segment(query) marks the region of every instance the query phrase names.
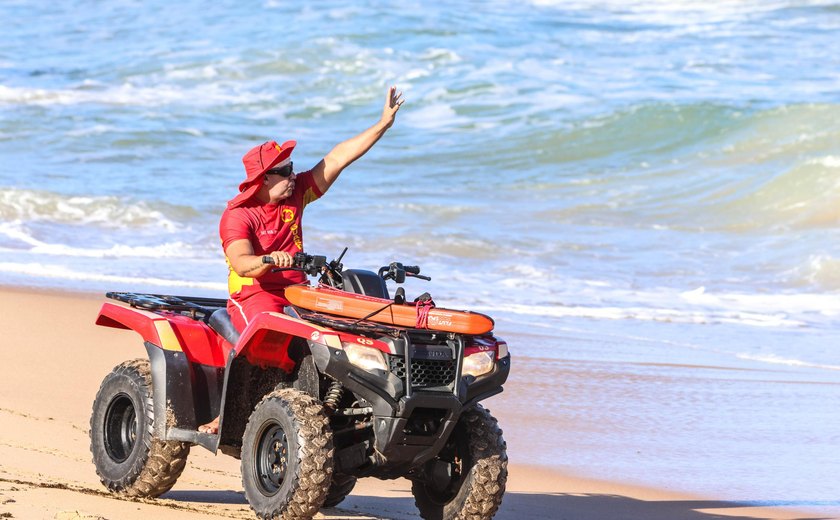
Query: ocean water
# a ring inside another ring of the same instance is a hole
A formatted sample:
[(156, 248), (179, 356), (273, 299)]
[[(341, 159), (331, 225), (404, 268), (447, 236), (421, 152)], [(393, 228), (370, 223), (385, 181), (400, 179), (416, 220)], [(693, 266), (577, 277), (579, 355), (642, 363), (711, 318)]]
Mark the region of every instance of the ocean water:
[[(410, 282), (408, 294), (431, 291), (438, 304), (487, 312), (527, 367), (535, 370), (543, 364), (589, 375), (548, 388), (599, 412), (581, 416), (561, 407), (558, 421), (572, 450), (555, 449), (548, 459), (521, 452), (521, 460), (565, 467), (598, 477), (612, 477), (741, 500), (776, 500), (817, 507), (838, 498), (840, 363), (840, 76), (840, 3), (833, 1), (606, 1), (456, 2), (444, 6), (326, 2), (304, 7), (283, 2), (83, 2), (48, 4), (10, 0), (0, 7), (0, 284), (92, 291), (127, 290), (224, 296), (226, 272), (217, 233), (218, 217), (244, 175), (240, 157), (265, 139), (296, 139), (295, 165), (311, 167), (334, 145), (376, 122), (387, 85), (397, 84), (407, 98), (394, 126), (373, 150), (348, 169), (326, 197), (306, 209), (305, 238), (309, 252), (334, 256), (349, 246), (344, 265), (373, 270), (394, 260), (420, 265), (432, 283)], [(598, 446), (647, 449), (650, 458), (608, 457)], [(607, 433), (585, 426), (597, 418), (629, 426)], [(676, 389), (674, 402), (648, 398), (662, 387)], [(621, 390), (637, 387), (648, 399)], [(637, 417), (659, 417), (653, 426)]]

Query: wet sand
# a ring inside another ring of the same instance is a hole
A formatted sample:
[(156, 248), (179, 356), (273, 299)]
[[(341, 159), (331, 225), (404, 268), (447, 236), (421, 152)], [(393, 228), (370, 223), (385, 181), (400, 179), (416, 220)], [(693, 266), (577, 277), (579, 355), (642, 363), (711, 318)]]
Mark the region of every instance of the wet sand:
[[(238, 460), (223, 455), (215, 456), (198, 447), (192, 449), (187, 467), (174, 489), (158, 500), (128, 500), (109, 494), (99, 482), (90, 459), (88, 429), (90, 407), (102, 378), (119, 362), (146, 355), (137, 334), (99, 327), (93, 323), (104, 297), (97, 295), (31, 291), (9, 287), (0, 289), (2, 316), (0, 385), (0, 518), (123, 519), (254, 518), (241, 491)], [(562, 426), (545, 417), (535, 417), (533, 408), (511, 406), (513, 396), (526, 393), (514, 377), (503, 394), (488, 403), (503, 425), (517, 423), (517, 428), (507, 429), (506, 439), (512, 456), (508, 489), (497, 519), (558, 519), (607, 520), (630, 519), (663, 520), (704, 520), (722, 518), (812, 519), (828, 517), (811, 515), (785, 507), (757, 507), (620, 483), (581, 478), (573, 473), (551, 469), (554, 461), (546, 461), (545, 467), (517, 463), (516, 453), (527, 453), (533, 431), (549, 432)], [(383, 481), (363, 478), (350, 497), (337, 508), (323, 510), (321, 518), (418, 518), (407, 480)], [(533, 420), (532, 429), (519, 426)]]

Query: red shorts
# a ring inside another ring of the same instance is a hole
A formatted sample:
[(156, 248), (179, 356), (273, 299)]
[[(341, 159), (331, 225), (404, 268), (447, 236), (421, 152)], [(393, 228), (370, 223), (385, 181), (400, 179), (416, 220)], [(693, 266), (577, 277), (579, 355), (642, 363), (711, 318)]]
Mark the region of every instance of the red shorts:
[(250, 295), (245, 299), (236, 301), (229, 299), (227, 305), (227, 310), (236, 329), (242, 332), (246, 327), (254, 318), (258, 314), (262, 312), (283, 312), (285, 306), (290, 305), (283, 295), (267, 292), (257, 292)]

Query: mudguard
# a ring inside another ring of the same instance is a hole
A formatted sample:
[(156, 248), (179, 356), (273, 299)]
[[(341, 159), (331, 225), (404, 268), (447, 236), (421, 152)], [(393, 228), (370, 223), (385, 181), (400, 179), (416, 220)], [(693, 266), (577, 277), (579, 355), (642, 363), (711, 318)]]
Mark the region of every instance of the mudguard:
[[(341, 341), (356, 341), (360, 336), (336, 331), (286, 314), (267, 312), (257, 316), (242, 333), (239, 342), (234, 348), (236, 356), (244, 355), (250, 363), (261, 367), (272, 366), (291, 372), (296, 364), (288, 355), (288, 346), (291, 340), (296, 337), (322, 344), (334, 348), (341, 348)], [(386, 353), (393, 353), (391, 348), (387, 343), (365, 339), (364, 345), (379, 349)]]
[(102, 305), (96, 321), (96, 325), (136, 331), (145, 341), (167, 351), (185, 353), (190, 362), (217, 367), (224, 367), (227, 357), (227, 352), (233, 348), (204, 323), (179, 314), (164, 312), (157, 313), (107, 302)]

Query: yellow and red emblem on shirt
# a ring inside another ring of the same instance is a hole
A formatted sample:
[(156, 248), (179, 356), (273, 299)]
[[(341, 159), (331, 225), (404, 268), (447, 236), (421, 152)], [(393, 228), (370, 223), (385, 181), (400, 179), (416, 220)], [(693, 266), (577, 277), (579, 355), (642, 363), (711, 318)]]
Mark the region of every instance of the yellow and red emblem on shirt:
[(286, 223), (292, 222), (295, 218), (295, 212), (293, 208), (284, 208), (281, 213), (281, 220)]

